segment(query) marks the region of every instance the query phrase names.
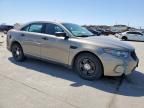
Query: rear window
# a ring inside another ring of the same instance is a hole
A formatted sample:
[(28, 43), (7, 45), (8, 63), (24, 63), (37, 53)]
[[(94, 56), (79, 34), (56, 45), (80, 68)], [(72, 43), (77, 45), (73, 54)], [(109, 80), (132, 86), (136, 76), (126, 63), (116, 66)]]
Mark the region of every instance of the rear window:
[(43, 31), (44, 24), (40, 23), (33, 23), (35, 24), (31, 24), (26, 26), (21, 29), (21, 31), (33, 32), (38, 33), (42, 33)]
[(32, 32), (41, 33), (42, 31), (43, 24), (32, 24), (29, 28), (29, 30), (27, 31)]
[(127, 34), (133, 34), (138, 35), (142, 35), (142, 33), (136, 32), (127, 32)]

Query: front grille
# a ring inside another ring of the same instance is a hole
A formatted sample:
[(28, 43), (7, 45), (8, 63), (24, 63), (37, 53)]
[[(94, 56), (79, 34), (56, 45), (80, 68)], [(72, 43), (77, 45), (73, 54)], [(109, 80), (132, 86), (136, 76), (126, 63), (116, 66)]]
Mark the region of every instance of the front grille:
[(136, 51), (132, 51), (131, 53), (131, 57), (135, 60), (137, 60), (137, 56), (135, 52)]

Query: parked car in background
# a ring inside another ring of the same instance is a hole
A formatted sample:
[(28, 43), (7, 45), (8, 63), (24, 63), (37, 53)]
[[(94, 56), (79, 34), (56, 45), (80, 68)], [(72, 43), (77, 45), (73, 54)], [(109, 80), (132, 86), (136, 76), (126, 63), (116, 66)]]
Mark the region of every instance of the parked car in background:
[(92, 29), (90, 28), (85, 28), (94, 34), (95, 35), (99, 36), (103, 33), (101, 31)]
[(110, 35), (114, 35), (115, 33), (109, 30), (98, 29), (88, 28), (87, 26), (86, 30), (87, 29), (94, 34), (98, 36), (102, 35), (100, 36), (104, 35), (106, 36)]
[(0, 32), (2, 32), (6, 33), (10, 30), (14, 28), (14, 26), (10, 25), (0, 25)]
[(142, 41), (144, 41), (144, 34), (140, 32), (130, 31), (122, 33), (118, 35), (117, 36), (117, 37), (125, 41), (128, 40)]
[(138, 65), (139, 60), (138, 59), (135, 52), (135, 48), (130, 45), (120, 41), (112, 39), (108, 37), (102, 36), (96, 36), (87, 30), (78, 25), (70, 23), (62, 23), (42, 21), (37, 21), (39, 22), (34, 22), (27, 24), (18, 30), (10, 30), (7, 35), (7, 47), (9, 51), (11, 51), (14, 59), (19, 62), (24, 60), (26, 56), (31, 57), (33, 57), (58, 63), (63, 64), (66, 66), (73, 68), (81, 77), (88, 80), (92, 80), (97, 79), (103, 76), (103, 75), (108, 76), (118, 76), (131, 74), (135, 69)]
[(124, 32), (128, 30), (130, 28), (128, 26), (124, 25), (115, 25), (111, 27), (111, 31), (117, 33)]
[(115, 32), (114, 32), (110, 30), (103, 30), (103, 34), (108, 36), (109, 35), (115, 35)]

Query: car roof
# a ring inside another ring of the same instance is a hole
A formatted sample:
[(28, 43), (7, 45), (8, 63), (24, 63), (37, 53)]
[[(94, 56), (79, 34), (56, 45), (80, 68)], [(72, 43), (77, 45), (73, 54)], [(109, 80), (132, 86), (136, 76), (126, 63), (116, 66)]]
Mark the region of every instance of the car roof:
[(61, 24), (65, 23), (69, 23), (71, 22), (67, 22), (55, 21), (33, 21), (26, 24), (35, 23), (48, 23)]
[(20, 29), (27, 25), (34, 23), (51, 23), (60, 25), (66, 23), (70, 24), (74, 24), (75, 23), (66, 22), (54, 21), (31, 21), (33, 22), (29, 22), (27, 23), (22, 25), (19, 29)]
[(56, 22), (52, 21), (32, 21), (27, 23), (26, 23), (22, 25), (19, 29), (20, 29), (30, 24), (35, 23), (49, 23), (58, 24), (62, 24), (60, 23), (59, 23), (55, 21)]

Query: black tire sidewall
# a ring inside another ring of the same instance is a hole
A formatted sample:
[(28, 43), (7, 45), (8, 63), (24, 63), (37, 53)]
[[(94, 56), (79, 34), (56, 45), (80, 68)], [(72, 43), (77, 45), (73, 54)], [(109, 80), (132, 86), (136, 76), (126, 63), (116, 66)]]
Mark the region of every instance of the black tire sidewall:
[[(12, 44), (12, 54), (14, 59), (19, 62), (22, 62), (24, 59), (25, 58), (24, 55), (22, 47), (18, 44), (14, 44), (13, 46)], [(14, 50), (16, 47), (19, 48), (20, 52), (20, 56), (17, 58), (16, 59)]]
[(128, 38), (124, 36), (123, 38), (122, 36), (122, 40), (126, 41), (127, 39)]
[[(84, 79), (89, 80), (94, 80), (99, 79), (103, 76), (103, 72), (102, 65), (99, 59), (95, 56), (91, 54), (87, 53), (81, 55), (79, 55), (76, 60), (75, 63), (75, 67), (74, 67), (76, 71), (79, 75), (81, 77)], [(82, 59), (86, 59), (84, 58), (90, 59), (92, 62), (93, 60), (93, 62), (95, 65), (96, 69), (93, 75), (91, 76), (87, 76), (81, 72), (79, 68), (79, 64)]]

